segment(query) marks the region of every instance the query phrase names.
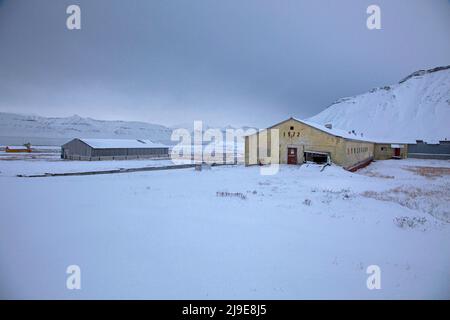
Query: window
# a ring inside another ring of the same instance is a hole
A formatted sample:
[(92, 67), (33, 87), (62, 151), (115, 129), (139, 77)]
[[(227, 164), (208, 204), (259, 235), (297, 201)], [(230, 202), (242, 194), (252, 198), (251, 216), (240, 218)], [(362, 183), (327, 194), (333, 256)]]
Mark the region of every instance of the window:
[(292, 126), (291, 125), (290, 130), (294, 130), (294, 126)]

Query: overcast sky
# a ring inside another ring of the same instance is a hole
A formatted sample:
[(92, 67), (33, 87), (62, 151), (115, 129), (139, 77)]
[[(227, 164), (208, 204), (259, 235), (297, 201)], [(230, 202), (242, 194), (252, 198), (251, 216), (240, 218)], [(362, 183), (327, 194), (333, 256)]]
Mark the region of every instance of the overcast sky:
[[(69, 116), (74, 114), (102, 119), (137, 120), (168, 125), (203, 120), (213, 125), (242, 125), (267, 126), (291, 116), (305, 118), (320, 112), (338, 98), (363, 93), (374, 87), (394, 83), (415, 70), (450, 64), (450, 0), (221, 0), (69, 0), (0, 0), (0, 111), (36, 114), (46, 116)], [(70, 31), (66, 27), (66, 7), (77, 3), (81, 8), (81, 30)], [(371, 3), (381, 6), (382, 30), (368, 30), (366, 26), (367, 8)]]

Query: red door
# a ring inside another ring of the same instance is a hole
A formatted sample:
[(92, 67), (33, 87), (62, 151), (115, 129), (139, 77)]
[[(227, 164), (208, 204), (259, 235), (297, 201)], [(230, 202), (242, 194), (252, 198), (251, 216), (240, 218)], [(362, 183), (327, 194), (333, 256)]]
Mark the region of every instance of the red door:
[(297, 164), (297, 148), (288, 148), (288, 164)]
[(396, 157), (400, 157), (400, 148), (394, 148), (394, 156)]

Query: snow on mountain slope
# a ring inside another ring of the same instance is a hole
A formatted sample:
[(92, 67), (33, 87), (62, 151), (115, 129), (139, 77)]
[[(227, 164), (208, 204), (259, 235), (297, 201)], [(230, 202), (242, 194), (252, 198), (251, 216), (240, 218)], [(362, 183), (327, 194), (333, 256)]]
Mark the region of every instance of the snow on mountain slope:
[(366, 136), (375, 137), (381, 140), (387, 140), (403, 142), (414, 141), (418, 139), (433, 142), (446, 139), (450, 140), (450, 66), (427, 70), (423, 70), (415, 72), (395, 85), (373, 89), (362, 95), (340, 99), (323, 111), (307, 120), (322, 124), (330, 123), (335, 127), (347, 130), (354, 130), (358, 133), (362, 133)]
[(85, 118), (75, 115), (70, 117), (60, 118), (53, 117), (49, 118), (37, 116), (8, 113), (0, 113), (0, 137), (33, 137), (59, 139), (64, 138), (106, 138), (129, 139), (149, 139), (155, 142), (169, 143), (172, 129), (159, 125), (141, 122), (95, 120), (90, 118)]

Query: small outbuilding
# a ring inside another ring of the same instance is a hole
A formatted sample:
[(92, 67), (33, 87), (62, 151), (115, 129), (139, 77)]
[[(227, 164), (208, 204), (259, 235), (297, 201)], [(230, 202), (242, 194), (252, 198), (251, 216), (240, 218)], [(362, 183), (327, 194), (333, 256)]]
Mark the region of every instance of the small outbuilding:
[(28, 145), (24, 146), (7, 146), (6, 145), (5, 152), (12, 153), (28, 153), (32, 152), (32, 150), (30, 146)]
[(61, 158), (73, 160), (86, 160), (90, 161), (97, 160), (125, 160), (147, 158), (169, 158), (169, 147), (159, 143), (155, 143), (149, 140), (113, 139), (82, 139), (76, 138), (61, 146)]
[(375, 152), (374, 150), (375, 158), (376, 160), (399, 159), (403, 159), (407, 157), (408, 151), (408, 146), (405, 142), (401, 144), (399, 143), (398, 143), (377, 142), (376, 144), (375, 142)]

